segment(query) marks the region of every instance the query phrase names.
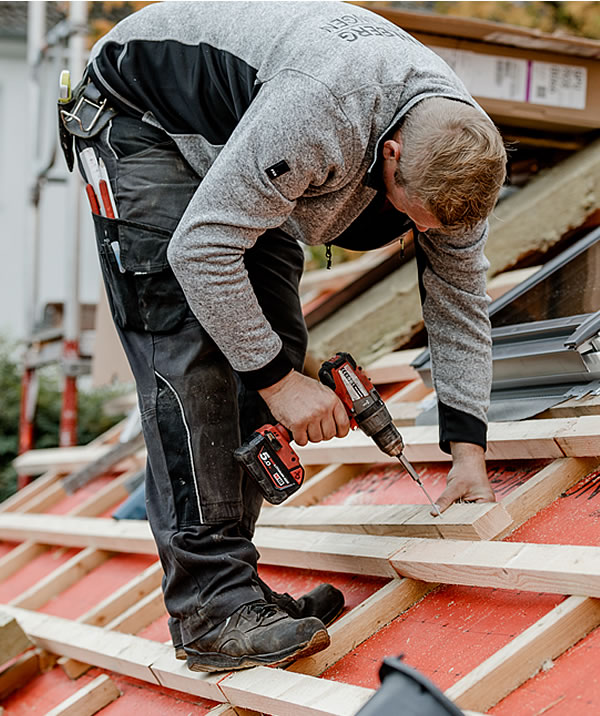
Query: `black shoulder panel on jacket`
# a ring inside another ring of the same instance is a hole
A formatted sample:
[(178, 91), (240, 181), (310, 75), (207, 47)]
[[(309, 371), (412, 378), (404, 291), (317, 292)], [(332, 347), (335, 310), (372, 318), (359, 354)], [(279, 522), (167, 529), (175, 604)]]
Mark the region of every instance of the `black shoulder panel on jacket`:
[(142, 114), (150, 110), (167, 132), (175, 134), (201, 134), (212, 144), (220, 145), (225, 143), (260, 88), (255, 83), (257, 71), (238, 57), (228, 52), (217, 49), (205, 43), (190, 45), (173, 40), (152, 41), (144, 40), (133, 40), (124, 45), (108, 41), (90, 68), (90, 73), (99, 89), (110, 96), (123, 111), (130, 113), (136, 109)]

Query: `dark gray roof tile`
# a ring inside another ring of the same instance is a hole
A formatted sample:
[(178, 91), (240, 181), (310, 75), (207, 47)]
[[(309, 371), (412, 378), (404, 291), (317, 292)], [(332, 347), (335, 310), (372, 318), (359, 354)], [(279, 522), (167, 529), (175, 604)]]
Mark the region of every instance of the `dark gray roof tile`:
[[(3, 0), (0, 4), (0, 38), (26, 39), (27, 34), (27, 15), (29, 2), (4, 2)], [(46, 3), (47, 30), (51, 28), (58, 22), (66, 16), (56, 3)]]

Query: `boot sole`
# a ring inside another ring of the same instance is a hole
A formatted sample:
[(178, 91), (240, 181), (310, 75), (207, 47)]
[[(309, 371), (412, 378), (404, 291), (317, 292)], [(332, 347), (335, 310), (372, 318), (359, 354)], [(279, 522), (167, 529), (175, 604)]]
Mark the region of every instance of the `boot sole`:
[(187, 654), (188, 667), (191, 671), (208, 672), (239, 670), (261, 665), (283, 666), (299, 658), (311, 655), (325, 649), (330, 643), (330, 639), (326, 630), (318, 630), (307, 643), (273, 653), (249, 656), (231, 657), (221, 653), (202, 653), (197, 655)]

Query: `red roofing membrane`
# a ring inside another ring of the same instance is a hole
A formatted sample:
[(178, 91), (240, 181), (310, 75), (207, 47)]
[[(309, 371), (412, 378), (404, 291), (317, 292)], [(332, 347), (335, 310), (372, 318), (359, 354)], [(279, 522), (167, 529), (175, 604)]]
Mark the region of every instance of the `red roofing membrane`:
[[(506, 590), (448, 586), (437, 589), (351, 652), (324, 674), (325, 678), (376, 688), (379, 682), (377, 672), (384, 656), (405, 653), (406, 662), (420, 670), (442, 689), (446, 689), (563, 600), (563, 596)], [(547, 713), (558, 716), (577, 706), (577, 713), (586, 716), (600, 712), (600, 687), (596, 676), (598, 660), (593, 659), (600, 644), (598, 630), (556, 660), (554, 667), (524, 685), (490, 711), (503, 716)], [(527, 522), (509, 540), (562, 544), (599, 544), (600, 476), (595, 473)], [(154, 562), (153, 556), (117, 554), (42, 607), (42, 612), (75, 619)], [(426, 502), (418, 487), (398, 465), (375, 465), (323, 500), (321, 504), (416, 504)], [(260, 574), (276, 591), (286, 591), (297, 597), (326, 580), (343, 590), (349, 611), (385, 584), (387, 580), (348, 574), (327, 573), (261, 565)], [(129, 713), (143, 702), (144, 714), (189, 714), (193, 703), (193, 713), (204, 714), (215, 704), (111, 674), (125, 695), (101, 712), (108, 714)], [(87, 683), (81, 679), (72, 683), (58, 667), (18, 691), (6, 701), (7, 714), (42, 714)], [(0, 601), (9, 601), (68, 559), (78, 550), (51, 548), (0, 584)], [(489, 474), (499, 499), (503, 497), (540, 470), (549, 461), (490, 463)], [(433, 498), (443, 490), (449, 465), (437, 463), (416, 466)], [(151, 640), (168, 641), (165, 615), (138, 634)], [(59, 515), (74, 507), (73, 496), (66, 497), (50, 510)], [(99, 478), (85, 488), (85, 499), (106, 484), (108, 478)], [(100, 671), (92, 669), (84, 679), (88, 680)], [(10, 545), (0, 545), (0, 554), (7, 553)]]

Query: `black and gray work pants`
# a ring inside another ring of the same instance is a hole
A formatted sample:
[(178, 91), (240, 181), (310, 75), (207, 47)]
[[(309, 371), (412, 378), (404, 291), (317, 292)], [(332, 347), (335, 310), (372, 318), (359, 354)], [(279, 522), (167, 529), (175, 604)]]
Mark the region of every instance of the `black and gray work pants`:
[[(244, 604), (264, 597), (256, 578), (258, 553), (251, 541), (262, 498), (254, 482), (243, 473), (231, 454), (252, 431), (272, 418), (258, 393), (244, 390), (234, 370), (192, 313), (165, 257), (169, 240), (201, 179), (185, 161), (167, 134), (137, 119), (118, 115), (96, 138), (76, 140), (78, 152), (90, 146), (106, 165), (118, 212), (118, 220), (94, 216), (100, 263), (113, 317), (136, 381), (144, 435), (148, 452), (146, 486), (147, 513), (164, 570), (163, 590), (174, 638), (180, 628), (183, 642), (189, 644)], [(296, 369), (302, 369), (306, 348), (306, 331), (297, 290), (303, 263), (303, 253), (297, 242), (279, 230), (268, 230), (245, 255), (245, 265), (259, 302), (270, 324), (280, 336)]]

